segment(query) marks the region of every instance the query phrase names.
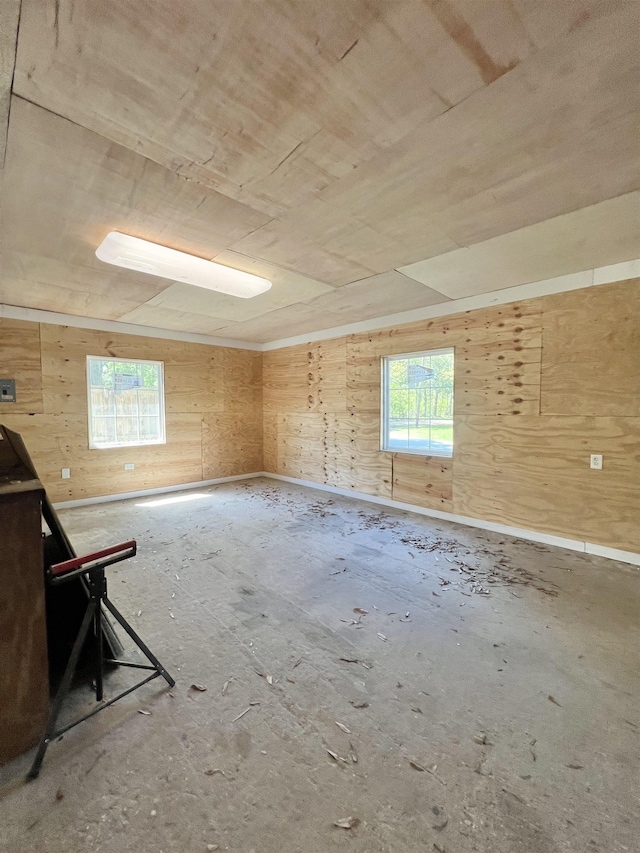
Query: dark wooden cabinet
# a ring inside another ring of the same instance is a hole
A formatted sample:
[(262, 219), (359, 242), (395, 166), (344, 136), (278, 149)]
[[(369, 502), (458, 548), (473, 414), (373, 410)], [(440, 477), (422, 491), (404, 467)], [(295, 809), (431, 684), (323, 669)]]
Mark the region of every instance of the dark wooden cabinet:
[(47, 651), (41, 508), (44, 492), (39, 480), (28, 478), (18, 482), (0, 482), (0, 766), (37, 744), (45, 728), (49, 707), (49, 684)]

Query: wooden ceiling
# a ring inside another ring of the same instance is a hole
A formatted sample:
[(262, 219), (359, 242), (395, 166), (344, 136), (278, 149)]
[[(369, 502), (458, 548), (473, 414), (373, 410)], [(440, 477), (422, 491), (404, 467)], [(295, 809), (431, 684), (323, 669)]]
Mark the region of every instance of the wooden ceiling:
[[(0, 0), (0, 164), (1, 238), (0, 303), (258, 342), (296, 335), (635, 258), (640, 254), (639, 57), (640, 12), (636, 0), (182, 0)], [(119, 230), (272, 278), (270, 293), (245, 301), (107, 265), (95, 259), (94, 250), (109, 230)]]

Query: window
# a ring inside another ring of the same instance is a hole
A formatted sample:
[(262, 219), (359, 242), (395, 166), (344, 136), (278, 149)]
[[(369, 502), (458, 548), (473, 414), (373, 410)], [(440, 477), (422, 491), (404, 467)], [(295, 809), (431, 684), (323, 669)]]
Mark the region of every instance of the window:
[(89, 432), (89, 448), (103, 448), (165, 443), (165, 433), (163, 363), (154, 361), (104, 359), (99, 357), (87, 356), (87, 367)]
[(425, 352), (382, 357), (382, 413), (381, 450), (428, 455), (453, 456), (453, 415), (454, 353), (452, 349)]

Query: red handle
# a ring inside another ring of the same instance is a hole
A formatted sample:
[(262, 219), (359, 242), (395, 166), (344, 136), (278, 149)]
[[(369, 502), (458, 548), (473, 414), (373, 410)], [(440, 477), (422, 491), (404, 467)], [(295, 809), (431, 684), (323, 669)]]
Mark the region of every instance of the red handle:
[(137, 544), (135, 540), (130, 541), (101, 550), (88, 555), (74, 558), (51, 566), (50, 573), (55, 576), (62, 575), (102, 558), (130, 550), (132, 552), (126, 556), (132, 556), (136, 554)]

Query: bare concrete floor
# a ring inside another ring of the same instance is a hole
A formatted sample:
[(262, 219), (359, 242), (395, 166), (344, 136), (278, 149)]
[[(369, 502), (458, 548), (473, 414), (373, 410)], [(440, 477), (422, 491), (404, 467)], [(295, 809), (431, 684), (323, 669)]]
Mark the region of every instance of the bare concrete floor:
[[(64, 511), (62, 519), (80, 551), (135, 537), (141, 543), (137, 560), (110, 569), (110, 595), (179, 682), (170, 694), (158, 680), (75, 729), (50, 748), (39, 780), (22, 784), (31, 755), (0, 771), (0, 850), (13, 853), (95, 851), (102, 853), (228, 850), (243, 853), (380, 853), (406, 851), (529, 853), (638, 851), (640, 835), (639, 572), (630, 566), (418, 517), (264, 479), (167, 496), (172, 502), (154, 506), (155, 498)], [(333, 825), (349, 817), (357, 824), (351, 829)]]

